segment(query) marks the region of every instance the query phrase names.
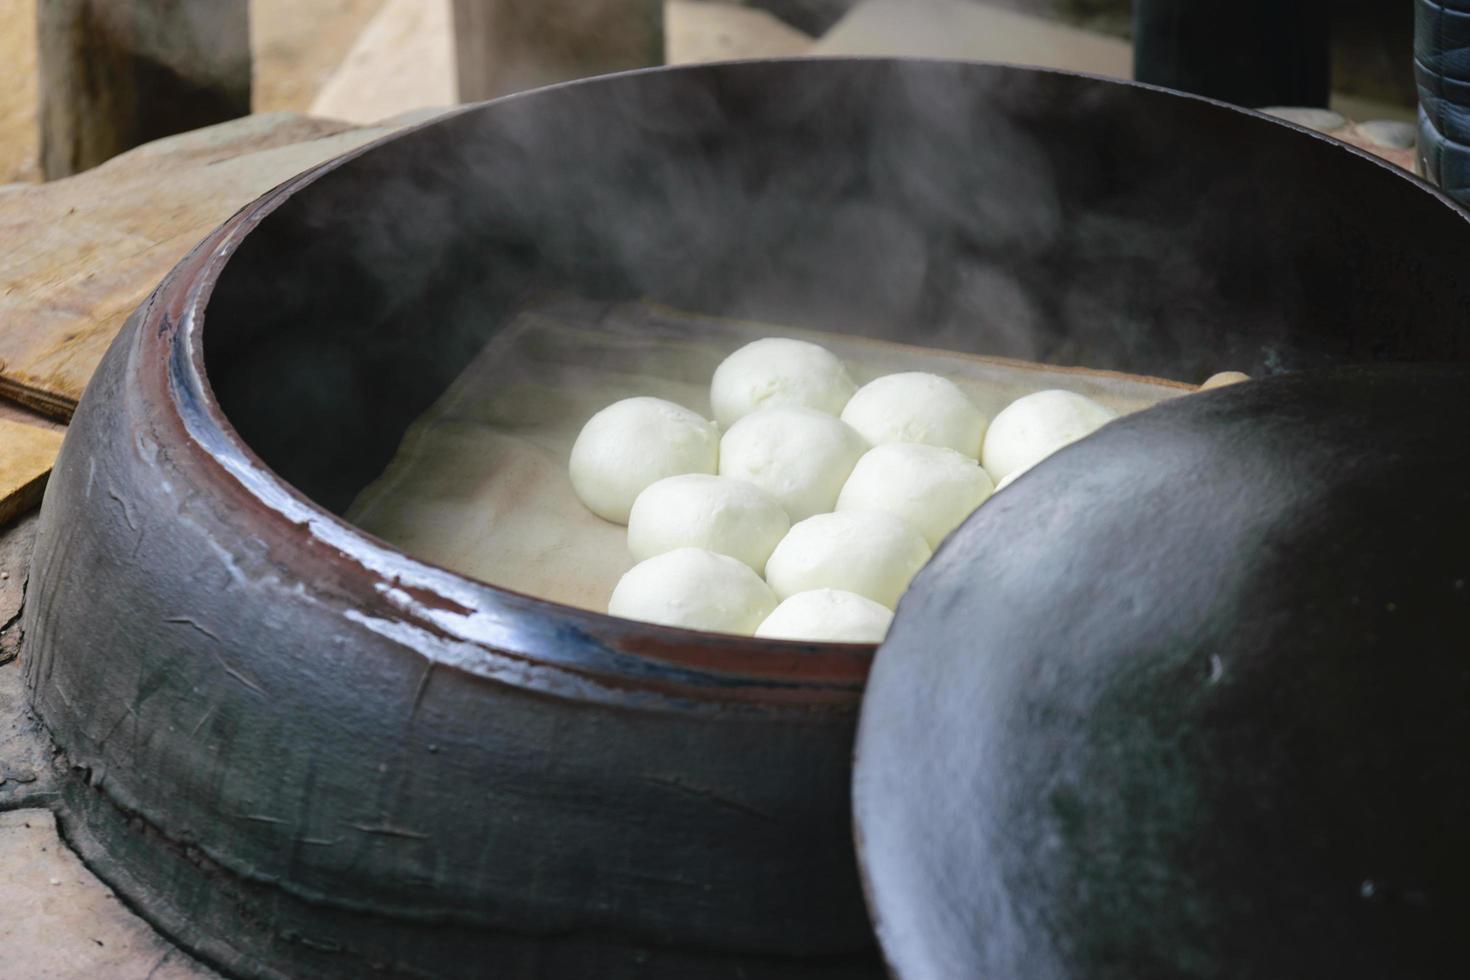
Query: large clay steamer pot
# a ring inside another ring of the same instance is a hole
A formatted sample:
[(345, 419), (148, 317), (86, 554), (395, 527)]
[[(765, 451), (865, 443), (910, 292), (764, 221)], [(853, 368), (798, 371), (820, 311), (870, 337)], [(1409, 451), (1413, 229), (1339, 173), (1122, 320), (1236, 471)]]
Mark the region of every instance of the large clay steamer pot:
[(527, 295), (549, 288), (592, 298), (648, 297), (689, 310), (894, 337), (934, 346), (1198, 380), (1222, 366), (1263, 373), (1348, 361), (1463, 358), (1465, 215), (1419, 182), (1360, 153), (1253, 114), (1136, 85), (990, 65), (876, 60), (755, 63), (650, 71), (566, 85), (467, 109), (303, 174), (240, 213), (192, 253), (127, 324), (82, 400), (46, 497), (24, 624), (29, 695), (72, 777), (59, 807), (63, 830), (95, 870), (167, 935), (229, 972), (253, 976), (731, 976), (858, 975), (879, 970), (848, 835), (849, 750), (870, 649), (765, 643), (628, 623), (493, 588), (407, 556), (334, 516), (386, 464), (405, 428)]

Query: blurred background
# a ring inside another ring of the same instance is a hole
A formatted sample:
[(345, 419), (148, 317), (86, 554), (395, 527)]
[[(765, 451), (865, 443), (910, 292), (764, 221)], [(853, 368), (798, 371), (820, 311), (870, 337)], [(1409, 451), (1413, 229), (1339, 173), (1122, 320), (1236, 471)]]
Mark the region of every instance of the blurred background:
[[(1406, 122), (1414, 119), (1413, 2), (1405, 0), (820, 0), (0, 0), (0, 184), (66, 177), (148, 140), (246, 115), (286, 111), (365, 125), (418, 109), (474, 101), (551, 81), (641, 65), (761, 57), (897, 54), (1005, 61), (1132, 77), (1246, 104), (1330, 108), (1348, 120)], [(1340, 120), (1310, 113), (1298, 119), (1330, 131)], [(1411, 130), (1389, 128), (1400, 143)]]

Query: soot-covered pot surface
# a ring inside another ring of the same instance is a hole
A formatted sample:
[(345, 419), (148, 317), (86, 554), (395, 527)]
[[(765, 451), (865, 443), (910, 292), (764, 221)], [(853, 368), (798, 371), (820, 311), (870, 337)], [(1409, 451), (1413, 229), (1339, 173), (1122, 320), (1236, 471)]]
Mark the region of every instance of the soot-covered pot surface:
[(529, 295), (554, 291), (602, 301), (644, 297), (682, 309), (1197, 382), (1222, 366), (1263, 374), (1346, 362), (1462, 359), (1464, 214), (1411, 178), (1339, 145), (1249, 113), (1129, 84), (989, 65), (877, 60), (756, 63), (649, 71), (561, 86), (464, 110), (303, 175), (239, 214), (191, 254), (128, 323), (78, 408), (45, 502), (25, 620), (29, 695), (71, 775), (59, 809), (63, 830), (97, 872), (169, 936), (228, 972), (253, 976), (854, 976), (880, 973), (849, 840), (848, 758), (870, 650), (725, 638), (619, 621), (488, 586), (411, 558), (335, 517), (386, 465), (406, 428)]
[(854, 781), (855, 822), (877, 929), (896, 974), (910, 980), (992, 976), (1026, 980), (1235, 977), (1438, 978), (1465, 971), (1470, 794), (1460, 773), (1470, 730), (1470, 457), (1467, 365), (1377, 365), (1303, 372), (1189, 397), (1114, 423), (1021, 478), (951, 538), (921, 576), (877, 658), (865, 697)]

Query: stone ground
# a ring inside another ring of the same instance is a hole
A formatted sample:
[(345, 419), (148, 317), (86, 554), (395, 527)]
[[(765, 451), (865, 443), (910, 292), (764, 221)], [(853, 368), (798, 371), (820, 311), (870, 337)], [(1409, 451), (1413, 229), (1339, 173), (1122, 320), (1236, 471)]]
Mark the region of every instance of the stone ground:
[[(149, 980), (199, 980), (219, 976), (169, 943), (123, 905), (114, 893), (93, 876), (59, 837), (53, 813), (43, 807), (0, 812), (0, 886), (0, 950), (4, 950), (0, 975), (31, 980), (70, 980), (83, 977)], [(31, 933), (38, 922), (46, 923), (45, 943), (38, 944)]]

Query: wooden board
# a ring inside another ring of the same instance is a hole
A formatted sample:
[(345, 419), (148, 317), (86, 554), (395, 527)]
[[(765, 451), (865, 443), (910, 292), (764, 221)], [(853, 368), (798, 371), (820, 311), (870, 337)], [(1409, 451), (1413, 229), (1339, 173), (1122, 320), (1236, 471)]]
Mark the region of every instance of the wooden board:
[(461, 101), (478, 101), (561, 81), (660, 64), (664, 56), (663, 0), (453, 0), (452, 16), (458, 94)]
[(252, 0), (250, 11), (250, 47), (252, 58), (252, 110), (258, 113), (285, 111), (308, 112), (314, 99), (341, 64), (386, 0)]
[(859, 384), (897, 371), (925, 370), (954, 379), (989, 417), (1022, 394), (1049, 388), (1071, 388), (1125, 414), (1195, 389), (1173, 382), (986, 358), (863, 338), (697, 316), (635, 304), (604, 308), (570, 300), (532, 307), (498, 335), (410, 429), (383, 476), (363, 490), (346, 514), (347, 519), (413, 555), (502, 587), (602, 612), (614, 584), (632, 564), (625, 547), (625, 528), (596, 518), (574, 496), (566, 470), (571, 446), (586, 419), (603, 407), (626, 396), (651, 395), (676, 401), (709, 417), (708, 384), (718, 362), (740, 346), (764, 336), (791, 336), (820, 342), (844, 360)]
[(0, 528), (39, 504), (45, 485), (63, 438), (61, 432), (0, 418)]
[(0, 399), (0, 420), (6, 420), (39, 427), (55, 431), (65, 431), (66, 427), (65, 423), (43, 416), (11, 401)]
[(683, 64), (754, 58), (784, 58), (804, 55), (815, 40), (764, 10), (733, 3), (704, 0), (669, 0), (665, 5), (665, 57), (668, 64)]
[(333, 73), (325, 80), (308, 110), (313, 115), (370, 124), (400, 113), (429, 106), (452, 106), (458, 101), (450, 7), (450, 0), (386, 0)]
[(161, 279), (201, 238), (241, 207), (295, 174), (391, 131), (391, 127), (357, 129), (340, 122), (282, 113), (256, 116), (147, 144), (78, 176), (49, 184), (0, 192), (0, 239), (8, 243), (0, 253), (0, 393), (55, 418), (68, 418), (96, 366), (124, 321)]
[(0, 186), (10, 182), (39, 180), (41, 175), (38, 115), (37, 28), (37, 0), (0, 0)]

